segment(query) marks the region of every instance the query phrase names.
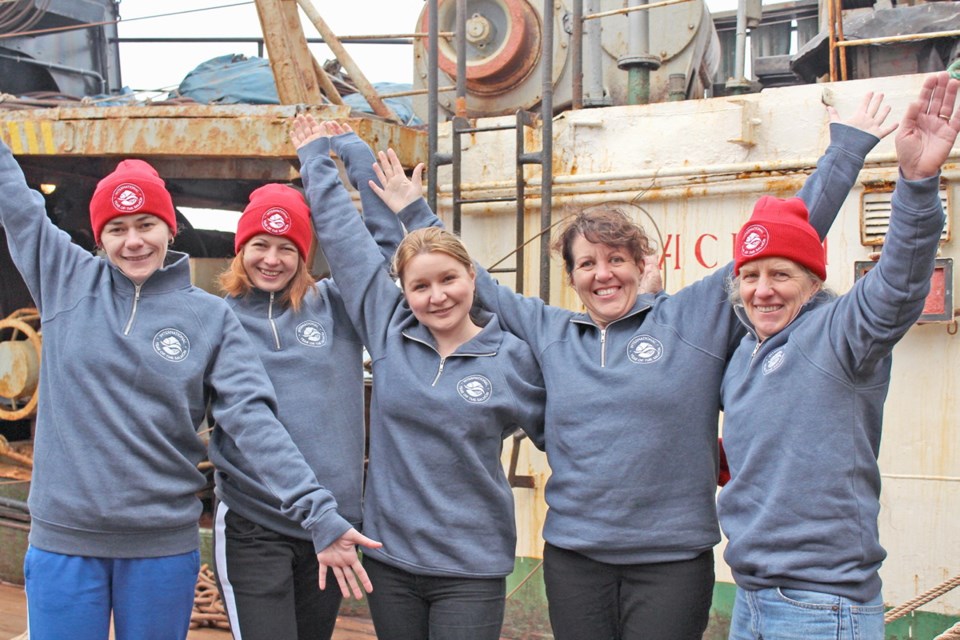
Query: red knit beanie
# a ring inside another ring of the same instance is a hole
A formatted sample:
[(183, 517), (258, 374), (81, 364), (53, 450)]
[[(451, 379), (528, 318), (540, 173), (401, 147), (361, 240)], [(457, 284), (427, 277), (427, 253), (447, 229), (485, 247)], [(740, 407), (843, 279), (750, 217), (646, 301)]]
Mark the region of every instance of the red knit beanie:
[(735, 243), (735, 275), (739, 275), (741, 267), (748, 262), (762, 258), (775, 257), (787, 258), (807, 268), (822, 280), (826, 279), (825, 255), (822, 243), (816, 231), (808, 222), (808, 210), (800, 198), (781, 199), (770, 196), (765, 196), (759, 199), (749, 220), (738, 232)]
[(164, 181), (153, 167), (145, 161), (134, 159), (128, 159), (120, 162), (115, 170), (99, 181), (90, 203), (90, 217), (95, 240), (99, 243), (102, 230), (109, 221), (116, 217), (139, 213), (152, 214), (164, 221), (170, 229), (172, 235), (176, 235), (177, 229), (176, 215), (171, 196), (167, 190)]
[(262, 186), (252, 192), (249, 197), (249, 202), (239, 220), (235, 238), (235, 250), (238, 254), (241, 247), (253, 236), (264, 233), (286, 238), (296, 246), (302, 258), (307, 260), (314, 235), (310, 220), (309, 208), (300, 192), (289, 186), (274, 183)]

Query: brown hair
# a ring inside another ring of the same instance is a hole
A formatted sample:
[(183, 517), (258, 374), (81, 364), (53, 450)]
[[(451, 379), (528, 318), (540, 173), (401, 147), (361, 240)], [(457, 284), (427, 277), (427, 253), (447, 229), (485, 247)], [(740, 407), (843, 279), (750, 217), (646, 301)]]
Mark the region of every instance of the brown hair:
[(651, 242), (642, 228), (634, 222), (616, 205), (600, 205), (582, 210), (565, 223), (551, 245), (552, 249), (562, 257), (567, 275), (571, 275), (574, 267), (574, 258), (572, 254), (572, 245), (577, 236), (582, 236), (591, 243), (602, 243), (609, 246), (626, 248), (637, 264), (641, 264), (644, 258), (653, 253)]
[(435, 252), (445, 254), (449, 256), (464, 266), (468, 272), (474, 272), (473, 263), (466, 248), (456, 235), (439, 227), (426, 227), (408, 233), (398, 247), (393, 260), (393, 271), (403, 285), (403, 271), (411, 259), (418, 255)]
[[(240, 249), (227, 268), (218, 277), (220, 289), (226, 294), (236, 297), (242, 297), (247, 295), (255, 288), (243, 266), (243, 256), (245, 246)], [(301, 256), (298, 261), (297, 271), (284, 289), (279, 299), (280, 304), (291, 307), (294, 312), (298, 312), (307, 293), (314, 290), (315, 280), (305, 262)]]

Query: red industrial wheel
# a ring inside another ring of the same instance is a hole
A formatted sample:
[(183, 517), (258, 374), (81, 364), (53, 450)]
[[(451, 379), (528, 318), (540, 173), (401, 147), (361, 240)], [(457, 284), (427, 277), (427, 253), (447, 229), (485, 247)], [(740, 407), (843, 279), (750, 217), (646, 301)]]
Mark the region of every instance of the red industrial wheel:
[[(482, 95), (494, 95), (507, 92), (529, 75), (538, 63), (541, 53), (541, 18), (535, 9), (525, 0), (467, 0), (466, 38), (467, 42), (466, 79), (467, 89), (472, 93)], [(439, 66), (449, 77), (456, 78), (457, 70), (455, 41), (451, 39), (441, 39), (439, 46)], [(438, 23), (440, 31), (448, 32), (456, 31), (456, 0), (441, 0), (438, 7)], [(428, 15), (425, 11), (421, 17), (420, 31), (428, 31)]]

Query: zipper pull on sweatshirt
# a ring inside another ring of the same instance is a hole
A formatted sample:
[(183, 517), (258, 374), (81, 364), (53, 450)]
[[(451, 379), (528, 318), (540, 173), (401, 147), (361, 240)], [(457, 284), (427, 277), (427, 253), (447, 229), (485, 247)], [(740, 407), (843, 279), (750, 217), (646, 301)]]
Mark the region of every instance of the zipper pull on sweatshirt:
[(123, 335), (126, 336), (130, 333), (136, 316), (142, 284), (135, 284), (135, 295), (130, 317), (124, 329)]

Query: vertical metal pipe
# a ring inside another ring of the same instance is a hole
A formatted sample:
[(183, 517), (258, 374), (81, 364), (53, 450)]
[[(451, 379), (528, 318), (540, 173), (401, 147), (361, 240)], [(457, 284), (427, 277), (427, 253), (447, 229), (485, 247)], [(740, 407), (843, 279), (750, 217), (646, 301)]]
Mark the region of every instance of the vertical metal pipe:
[(515, 252), (515, 285), (514, 290), (523, 296), (525, 287), (524, 278), (524, 266), (525, 254), (524, 250), (525, 234), (525, 186), (524, 163), (523, 159), (525, 155), (525, 126), (527, 122), (526, 113), (522, 108), (516, 112), (516, 182), (517, 186), (516, 195), (516, 242), (517, 248)]
[[(649, 11), (644, 10), (628, 13), (628, 26), (630, 55), (634, 57), (643, 56), (649, 54)], [(650, 70), (646, 65), (638, 64), (630, 67), (628, 71), (628, 104), (648, 104), (650, 100)], [(639, 6), (647, 4), (647, 0), (631, 0), (628, 6)]]
[(466, 95), (467, 42), (466, 33), (467, 9), (467, 0), (456, 0), (456, 17), (455, 34), (457, 58), (456, 97), (456, 115), (463, 118), (467, 117)]
[(543, 8), (543, 35), (542, 84), (541, 117), (542, 121), (541, 134), (542, 177), (541, 186), (541, 228), (543, 232), (540, 239), (540, 298), (548, 303), (550, 296), (550, 234), (547, 230), (552, 225), (552, 145), (553, 89), (553, 79), (552, 74), (554, 50), (554, 0), (545, 0)]
[[(586, 67), (584, 78), (586, 88), (584, 101), (587, 106), (604, 106), (608, 102), (604, 94), (604, 80), (602, 64), (603, 60), (601, 19), (584, 21), (583, 29), (586, 37), (585, 55)], [(589, 15), (599, 11), (599, 0), (586, 0), (585, 13)]]
[(583, 36), (584, 32), (583, 15), (583, 0), (573, 0), (573, 10), (571, 42), (572, 86), (572, 108), (576, 110), (583, 108)]
[[(650, 53), (649, 20), (649, 11), (633, 11), (628, 14), (628, 42), (627, 53), (618, 59), (618, 67), (628, 72), (627, 100), (628, 104), (648, 104), (650, 100), (650, 71), (660, 68), (661, 62), (659, 56)], [(647, 0), (630, 0), (629, 7), (638, 7), (648, 4)]]
[(735, 56), (734, 65), (734, 83), (727, 83), (733, 85), (736, 90), (735, 92), (739, 93), (742, 86), (745, 82), (745, 62), (747, 19), (747, 14), (746, 0), (739, 0), (737, 5), (736, 24)]
[(462, 144), (460, 131), (468, 127), (468, 122), (460, 116), (454, 116), (452, 123), (452, 184), (453, 216), (452, 225), (454, 234), (460, 235), (462, 223)]
[(428, 79), (428, 169), (427, 173), (428, 191), (428, 203), (432, 211), (437, 212), (438, 176), (438, 129), (439, 111), (438, 88), (439, 60), (438, 43), (439, 39), (438, 8), (439, 0), (428, 0), (428, 67), (427, 71)]
[(460, 131), (468, 127), (466, 101), (466, 28), (467, 0), (456, 0), (455, 34), (456, 52), (456, 93), (455, 116), (453, 120), (453, 231), (457, 236), (461, 233), (462, 218), (461, 186), (462, 174), (462, 143)]

